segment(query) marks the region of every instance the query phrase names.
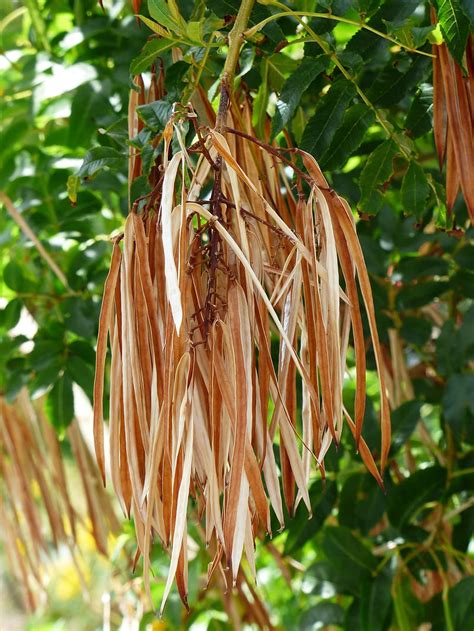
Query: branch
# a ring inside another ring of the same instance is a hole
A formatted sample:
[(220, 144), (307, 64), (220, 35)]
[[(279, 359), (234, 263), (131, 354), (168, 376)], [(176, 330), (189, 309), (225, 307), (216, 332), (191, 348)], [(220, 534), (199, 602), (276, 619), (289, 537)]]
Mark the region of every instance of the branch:
[(33, 231), (26, 222), (22, 215), (18, 211), (9, 197), (4, 192), (0, 191), (0, 202), (2, 202), (13, 219), (18, 225), (23, 232), (33, 243), (41, 256), (66, 289), (73, 291), (69, 285), (66, 277), (62, 271), (48, 253)]

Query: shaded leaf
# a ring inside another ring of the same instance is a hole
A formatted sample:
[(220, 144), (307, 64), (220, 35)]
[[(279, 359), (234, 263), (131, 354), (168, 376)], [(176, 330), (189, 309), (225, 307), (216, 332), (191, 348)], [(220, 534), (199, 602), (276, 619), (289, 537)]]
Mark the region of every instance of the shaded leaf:
[(360, 103), (353, 106), (346, 112), (341, 126), (336, 132), (330, 146), (321, 158), (320, 163), (323, 168), (332, 169), (336, 169), (342, 167), (351, 154), (359, 147), (367, 130), (374, 120), (374, 113), (364, 103)]
[(336, 625), (341, 626), (344, 620), (344, 609), (338, 604), (330, 602), (321, 602), (303, 613), (298, 628), (302, 631), (310, 631), (328, 626)]
[(288, 123), (293, 116), (303, 94), (317, 77), (327, 68), (329, 61), (326, 55), (321, 55), (315, 58), (310, 58), (304, 59), (293, 74), (286, 80), (276, 105), (276, 109), (272, 121), (272, 137), (279, 133)]
[(120, 169), (124, 167), (126, 163), (126, 159), (124, 155), (112, 147), (107, 147), (99, 146), (88, 151), (78, 172), (78, 176), (86, 178), (91, 177), (104, 168)]
[(57, 430), (63, 430), (69, 425), (73, 418), (74, 414), (74, 400), (71, 379), (65, 374), (56, 381), (52, 389), (48, 394), (46, 402), (46, 411), (51, 422)]
[(158, 56), (176, 44), (174, 40), (165, 39), (159, 38), (161, 39), (152, 39), (147, 42), (143, 48), (139, 56), (132, 61), (130, 68), (130, 72), (132, 75), (136, 75), (140, 74), (149, 68)]
[(429, 191), (429, 187), (424, 170), (417, 162), (411, 162), (403, 178), (401, 192), (402, 202), (405, 212), (418, 216), (422, 215), (425, 208), (425, 204)]
[(355, 94), (354, 86), (349, 82), (345, 80), (340, 80), (333, 85), (329, 91), (320, 101), (314, 115), (309, 121), (305, 128), (301, 142), (301, 148), (315, 156), (318, 160), (321, 157), (329, 146), (343, 118), (346, 107)]
[(391, 524), (401, 529), (425, 503), (440, 499), (443, 493), (447, 474), (446, 469), (438, 466), (434, 466), (419, 470), (414, 473), (393, 488), (388, 498), (388, 509), (387, 511)]
[(361, 198), (359, 204), (360, 208), (364, 211), (374, 215), (383, 203), (383, 196), (379, 189), (390, 177), (393, 171), (393, 160), (397, 152), (397, 145), (391, 140), (387, 140), (381, 144), (369, 156), (360, 177), (359, 182), (361, 193)]

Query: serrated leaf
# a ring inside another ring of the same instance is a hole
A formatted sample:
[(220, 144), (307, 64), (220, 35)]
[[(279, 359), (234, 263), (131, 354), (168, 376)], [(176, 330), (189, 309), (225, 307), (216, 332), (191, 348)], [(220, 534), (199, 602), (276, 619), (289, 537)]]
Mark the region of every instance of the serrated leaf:
[(292, 118), (303, 94), (313, 82), (328, 66), (329, 60), (324, 54), (318, 57), (304, 59), (300, 65), (292, 75), (288, 78), (283, 87), (279, 98), (277, 102), (275, 111), (272, 122), (272, 130), (271, 134), (272, 138), (284, 128)]
[(363, 139), (367, 130), (373, 122), (375, 113), (364, 104), (360, 103), (353, 106), (346, 112), (341, 126), (336, 132), (330, 146), (321, 159), (321, 167), (330, 170), (342, 167), (353, 152), (357, 150)]
[(403, 207), (405, 212), (416, 215), (418, 217), (422, 215), (425, 209), (425, 203), (429, 193), (429, 187), (424, 170), (417, 162), (411, 162), (403, 178), (401, 190), (401, 196)]
[(393, 170), (393, 160), (397, 152), (397, 145), (391, 140), (387, 140), (378, 146), (375, 150), (368, 158), (360, 177), (359, 182), (361, 193), (361, 197), (359, 205), (362, 210), (371, 214), (375, 214), (379, 209), (383, 202), (383, 198), (379, 188), (385, 184), (392, 174)]
[(56, 381), (52, 389), (49, 393), (46, 402), (46, 412), (53, 426), (58, 430), (64, 430), (70, 423), (74, 416), (74, 400), (71, 379), (65, 374)]
[(148, 0), (148, 9), (151, 17), (165, 27), (173, 31), (179, 30), (179, 25), (175, 20), (172, 15), (165, 0)]
[(433, 87), (428, 84), (421, 84), (419, 91), (414, 98), (407, 115), (404, 126), (407, 132), (412, 138), (416, 138), (432, 130), (433, 118), (432, 112), (433, 108)]
[(140, 74), (148, 69), (159, 55), (175, 45), (175, 41), (167, 39), (152, 39), (146, 43), (141, 52), (140, 55), (133, 60), (130, 67), (130, 74), (135, 75)]
[(466, 47), (469, 30), (469, 22), (461, 7), (460, 3), (456, 0), (438, 0), (437, 5), (437, 15), (443, 37), (453, 58), (462, 66), (463, 64), (463, 55)]
[(163, 100), (159, 100), (148, 104), (137, 107), (136, 112), (148, 127), (154, 131), (163, 130), (170, 117), (172, 110), (172, 105), (167, 101)]
[(309, 121), (304, 131), (301, 143), (301, 148), (320, 159), (329, 146), (343, 118), (346, 107), (355, 94), (355, 89), (352, 83), (345, 80), (341, 80), (334, 83), (330, 90), (320, 101), (316, 109), (316, 113)]
[(119, 170), (121, 168), (126, 164), (126, 157), (112, 147), (105, 147), (99, 146), (88, 151), (78, 172), (78, 177), (91, 177), (99, 171), (106, 167)]

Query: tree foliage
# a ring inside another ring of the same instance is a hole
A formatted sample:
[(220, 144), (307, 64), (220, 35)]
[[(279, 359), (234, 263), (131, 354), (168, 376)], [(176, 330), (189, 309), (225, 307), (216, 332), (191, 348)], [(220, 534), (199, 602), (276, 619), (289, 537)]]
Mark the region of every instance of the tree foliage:
[[(260, 543), (257, 565), (260, 595), (277, 628), (413, 629), (430, 622), (433, 630), (463, 631), (473, 626), (472, 564), (474, 437), (473, 363), (474, 359), (474, 234), (462, 193), (447, 208), (445, 178), (439, 167), (433, 132), (433, 53), (442, 41), (472, 83), (464, 52), (472, 42), (473, 11), (468, 0), (435, 1), (439, 24), (431, 24), (430, 3), (413, 0), (375, 2), (368, 0), (307, 0), (300, 2), (255, 4), (235, 83), (252, 100), (253, 124), (262, 141), (298, 146), (315, 156), (332, 186), (357, 209), (357, 229), (372, 282), (378, 328), (386, 359), (392, 414), (393, 440), (382, 492), (353, 453), (350, 435), (345, 431), (339, 450), (332, 446), (328, 454), (326, 483), (316, 477), (310, 489), (313, 517), (300, 505), (294, 515), (285, 515), (286, 531)], [(127, 169), (131, 147), (140, 153), (144, 175), (131, 184), (131, 202), (148, 192), (147, 176), (163, 146), (153, 140), (162, 133), (175, 103), (193, 101), (198, 115), (207, 120), (196, 86), (200, 84), (215, 107), (226, 50), (226, 38), (239, 5), (235, 0), (143, 1), (136, 20), (127, 2), (104, 3), (104, 13), (95, 1), (31, 0), (24, 7), (12, 0), (2, 4), (0, 19), (2, 46), (0, 89), (3, 100), (0, 187), (65, 276), (58, 275), (8, 211), (0, 216), (2, 276), (0, 389), (11, 402), (25, 384), (33, 398), (46, 393), (46, 412), (60, 435), (73, 419), (74, 383), (92, 398), (96, 338), (101, 296), (111, 253), (109, 237), (121, 229), (128, 210)], [(211, 630), (232, 628), (219, 592), (211, 589), (203, 599), (200, 589), (208, 560), (204, 549), (190, 563), (190, 615), (187, 620), (173, 596), (167, 616), (172, 629), (202, 620)], [(128, 144), (127, 114), (132, 75), (149, 72), (152, 66), (165, 69), (164, 98), (137, 108), (144, 127)], [(370, 449), (380, 444), (379, 401), (373, 356), (369, 351), (365, 436)], [(32, 315), (38, 328), (29, 340), (15, 329), (24, 310)], [(344, 386), (345, 406), (353, 413), (355, 370), (353, 358)], [(163, 555), (155, 550), (152, 564), (158, 577), (163, 577)], [(165, 581), (157, 580), (154, 590), (160, 598)], [(291, 10), (314, 15), (289, 15)], [(189, 140), (194, 130), (183, 129)]]

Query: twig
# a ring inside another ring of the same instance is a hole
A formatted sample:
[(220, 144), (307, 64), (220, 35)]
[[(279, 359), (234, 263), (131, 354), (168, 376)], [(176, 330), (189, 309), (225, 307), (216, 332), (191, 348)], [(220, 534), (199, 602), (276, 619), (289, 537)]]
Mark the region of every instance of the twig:
[(9, 197), (4, 192), (0, 191), (0, 200), (5, 206), (13, 219), (18, 225), (23, 232), (34, 244), (40, 255), (64, 286), (67, 289), (72, 292), (73, 291), (69, 285), (66, 277), (62, 271), (48, 253), (33, 231), (26, 222), (22, 215), (18, 211)]

